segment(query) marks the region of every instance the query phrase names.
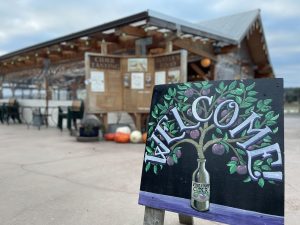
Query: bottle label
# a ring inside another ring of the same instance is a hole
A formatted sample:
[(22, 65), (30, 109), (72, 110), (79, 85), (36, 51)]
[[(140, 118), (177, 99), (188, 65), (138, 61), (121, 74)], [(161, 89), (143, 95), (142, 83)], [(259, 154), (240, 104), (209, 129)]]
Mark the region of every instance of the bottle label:
[(202, 183), (194, 182), (193, 180), (192, 185), (192, 199), (193, 199), (200, 202), (204, 202), (209, 200), (210, 194), (210, 184), (206, 183)]

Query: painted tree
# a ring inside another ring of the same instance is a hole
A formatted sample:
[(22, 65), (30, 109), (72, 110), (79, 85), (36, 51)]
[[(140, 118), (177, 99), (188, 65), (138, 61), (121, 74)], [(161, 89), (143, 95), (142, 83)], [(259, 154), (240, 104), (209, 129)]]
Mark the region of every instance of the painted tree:
[[(258, 92), (255, 89), (255, 82), (247, 86), (241, 81), (233, 81), (227, 84), (221, 81), (217, 87), (212, 87), (211, 83), (204, 81), (205, 82), (187, 83), (170, 86), (166, 92), (156, 103), (152, 108), (151, 115), (148, 125), (148, 139), (146, 147), (146, 154), (150, 156), (156, 156), (157, 143), (150, 137), (156, 132), (161, 141), (165, 143), (165, 138), (157, 132), (158, 125), (172, 138), (184, 135), (184, 138), (167, 146), (170, 150), (166, 156), (166, 164), (153, 161), (147, 161), (145, 167), (146, 172), (153, 171), (156, 175), (165, 165), (172, 166), (177, 163), (183, 155), (182, 144), (187, 143), (191, 144), (197, 152), (198, 158), (205, 158), (205, 154), (209, 151), (213, 154), (220, 156), (226, 154), (230, 154), (231, 158), (227, 163), (228, 171), (231, 174), (239, 174), (244, 182), (256, 181), (260, 187), (264, 187), (266, 180), (262, 177), (256, 180), (250, 177), (247, 165), (248, 156), (246, 151), (251, 151), (259, 148), (263, 148), (271, 145), (272, 141), (272, 135), (278, 132), (277, 122), (279, 115), (272, 110), (271, 99), (258, 100), (257, 96)], [(232, 129), (240, 125), (254, 113), (258, 118), (253, 119), (253, 129), (261, 129), (267, 126), (269, 133), (245, 149), (238, 145), (256, 136), (255, 132), (249, 132), (249, 129), (245, 129), (237, 136), (232, 137), (233, 135), (229, 133), (228, 123)], [(270, 154), (269, 156), (262, 159), (256, 159), (251, 165), (251, 170), (259, 174), (265, 172), (272, 171), (271, 165), (274, 160)], [(185, 126), (194, 127), (183, 132), (178, 125), (178, 123), (172, 114), (174, 114), (174, 109), (178, 112)], [(221, 104), (229, 101), (227, 100), (232, 100), (239, 108), (239, 113), (235, 116), (235, 109), (229, 104)], [(204, 122), (200, 122), (198, 127), (194, 116), (201, 118), (209, 118)], [(193, 106), (193, 103), (202, 96), (204, 100)], [(159, 124), (167, 114), (168, 119)], [(276, 183), (272, 180), (267, 180), (271, 185)]]

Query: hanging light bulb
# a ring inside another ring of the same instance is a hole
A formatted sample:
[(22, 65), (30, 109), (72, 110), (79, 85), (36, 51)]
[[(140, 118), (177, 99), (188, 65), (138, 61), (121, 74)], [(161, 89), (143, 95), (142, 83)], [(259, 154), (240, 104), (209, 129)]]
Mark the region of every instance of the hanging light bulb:
[(210, 66), (211, 64), (211, 60), (208, 58), (204, 58), (200, 60), (202, 61), (200, 62), (202, 67), (206, 68)]

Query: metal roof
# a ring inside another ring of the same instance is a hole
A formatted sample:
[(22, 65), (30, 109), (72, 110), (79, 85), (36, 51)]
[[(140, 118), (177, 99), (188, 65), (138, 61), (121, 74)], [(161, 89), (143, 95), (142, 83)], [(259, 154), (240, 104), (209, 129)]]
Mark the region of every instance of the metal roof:
[(94, 34), (94, 33), (101, 32), (143, 20), (147, 20), (148, 24), (159, 27), (190, 34), (197, 36), (197, 35), (202, 37), (209, 38), (219, 41), (224, 42), (231, 44), (238, 44), (231, 37), (227, 37), (223, 35), (219, 32), (204, 26), (192, 23), (169, 16), (152, 10), (148, 10), (133, 15), (116, 20), (94, 27), (81, 31), (57, 38), (28, 47), (0, 56), (0, 60), (4, 60), (15, 56), (42, 48), (68, 41), (78, 38)]
[(220, 34), (227, 38), (232, 39), (239, 43), (241, 43), (241, 42), (253, 24), (257, 19), (260, 15), (260, 11), (261, 10), (257, 9), (255, 10), (249, 11), (219, 18), (211, 20), (203, 21), (202, 21), (196, 24), (203, 29), (209, 29), (212, 33), (215, 32), (216, 34)]

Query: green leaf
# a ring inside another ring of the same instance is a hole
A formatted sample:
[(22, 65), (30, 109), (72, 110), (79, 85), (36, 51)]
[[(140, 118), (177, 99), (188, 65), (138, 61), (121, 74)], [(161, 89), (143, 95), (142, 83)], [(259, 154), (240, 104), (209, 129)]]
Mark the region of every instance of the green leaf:
[(157, 116), (153, 110), (151, 114), (153, 118), (157, 119)]
[(263, 108), (264, 104), (262, 100), (259, 100), (257, 103), (257, 108), (261, 110)]
[(253, 91), (249, 91), (248, 94), (248, 96), (254, 96), (259, 92)]
[(157, 104), (157, 105), (160, 110), (164, 110), (165, 108), (163, 105), (159, 104)]
[(257, 99), (252, 97), (248, 97), (244, 100), (250, 103), (256, 102), (257, 100)]
[(146, 146), (146, 151), (151, 154), (153, 152), (152, 148), (151, 148), (148, 146)]
[(245, 183), (252, 181), (251, 180), (250, 176), (247, 177), (247, 178), (242, 181)]
[(256, 129), (260, 128), (261, 125), (259, 120), (256, 120), (254, 126)]
[(262, 140), (265, 142), (269, 142), (270, 144), (271, 140), (272, 139), (265, 138)]
[(164, 104), (167, 109), (169, 107), (168, 103), (164, 100)]
[(194, 83), (195, 86), (200, 89), (201, 87), (202, 89), (202, 87), (201, 83)]
[(234, 98), (236, 96), (232, 94), (227, 94), (226, 97), (229, 98)]
[(262, 188), (264, 187), (265, 182), (263, 178), (260, 178), (258, 181), (259, 186)]
[(251, 107), (245, 110), (245, 113), (248, 114), (254, 110), (254, 106)]
[(266, 125), (269, 126), (271, 126), (277, 124), (277, 122), (275, 121), (267, 121)]
[(215, 89), (217, 93), (221, 94), (221, 90), (217, 88)]
[(229, 151), (229, 145), (225, 142), (221, 142), (225, 148), (227, 154)]
[(251, 106), (252, 106), (252, 104), (244, 101), (245, 102), (241, 102), (243, 103), (239, 106), (242, 108), (247, 108)]
[(188, 99), (188, 97), (185, 97), (184, 100), (185, 103)]
[(247, 92), (248, 91), (253, 89), (255, 85), (255, 82), (250, 85), (246, 87)]
[(178, 89), (182, 90), (186, 90), (188, 88), (186, 86), (182, 85), (178, 85), (178, 87), (177, 85)]
[(225, 87), (224, 82), (221, 82), (219, 85), (219, 89), (222, 91)]
[(229, 90), (233, 90), (236, 86), (237, 82), (236, 80), (232, 82), (229, 86)]
[(145, 171), (148, 172), (151, 166), (151, 164), (152, 163), (148, 162), (145, 167)]
[(237, 152), (241, 155), (246, 155), (246, 153), (242, 150), (238, 148), (236, 148)]
[(150, 136), (150, 135), (154, 128), (155, 127), (151, 126), (148, 131), (148, 136)]
[(261, 109), (262, 112), (266, 112), (272, 108), (269, 106), (263, 106)]
[(253, 169), (257, 171), (262, 172), (262, 171), (258, 166), (254, 166)]
[(260, 147), (265, 147), (270, 145), (270, 143), (262, 143)]
[(216, 138), (215, 134), (212, 134), (212, 140), (216, 139)]
[(227, 141), (228, 139), (228, 134), (226, 132), (223, 139), (223, 141)]
[(208, 81), (203, 81), (202, 84), (204, 86), (206, 86), (208, 83)]
[(244, 83), (240, 83), (239, 85), (242, 90), (245, 90), (245, 87)]
[(155, 104), (154, 109), (155, 114), (158, 114), (158, 108)]
[(279, 115), (278, 113), (277, 115), (276, 115), (270, 119), (274, 121), (278, 119)]
[(208, 89), (214, 84), (208, 84), (204, 86), (203, 89)]
[(278, 128), (277, 126), (274, 130), (273, 128), (273, 132), (275, 135), (278, 131)]
[(177, 89), (173, 88), (173, 96), (176, 96), (176, 90)]
[(269, 120), (273, 117), (274, 113), (274, 111), (269, 111), (265, 116), (266, 119)]
[(171, 96), (173, 96), (173, 93), (171, 88), (168, 89), (168, 94)]
[(226, 165), (230, 167), (234, 165), (236, 165), (237, 167), (238, 162), (236, 161), (229, 161)]
[(265, 105), (267, 105), (271, 103), (272, 101), (272, 99), (265, 99), (264, 102)]
[(231, 165), (229, 170), (230, 174), (232, 174), (236, 172), (237, 170), (237, 166), (236, 165), (232, 165), (232, 167)]
[(152, 140), (150, 145), (152, 149), (153, 147), (154, 149), (154, 141)]
[(239, 88), (235, 88), (237, 89), (231, 91), (230, 93), (237, 95), (239, 95), (243, 94), (243, 90)]
[(153, 170), (156, 175), (158, 171), (157, 165), (154, 165)]
[(169, 131), (173, 131), (175, 127), (175, 123), (173, 123), (171, 124), (169, 129), (171, 130)]
[(216, 132), (222, 135), (222, 132), (220, 128), (216, 128)]
[(235, 99), (238, 104), (241, 104), (242, 100), (243, 99), (239, 96), (236, 96)]
[(263, 169), (261, 170), (269, 171), (272, 169), (267, 165), (263, 165), (261, 168)]
[(172, 157), (174, 161), (174, 163), (178, 164), (176, 163), (178, 163), (178, 159), (176, 155), (177, 154), (173, 154)]
[(255, 166), (258, 166), (262, 165), (263, 161), (261, 160), (256, 160), (254, 163)]
[(241, 136), (244, 137), (246, 135), (247, 131), (247, 129), (246, 129), (242, 132)]
[(187, 111), (190, 107), (190, 105), (184, 105), (186, 106), (182, 107), (182, 111)]
[(164, 94), (164, 98), (167, 100), (171, 100), (171, 97), (170, 96), (166, 94), (165, 96)]
[(273, 159), (272, 158), (268, 158), (267, 161), (267, 162), (270, 166), (273, 161)]

